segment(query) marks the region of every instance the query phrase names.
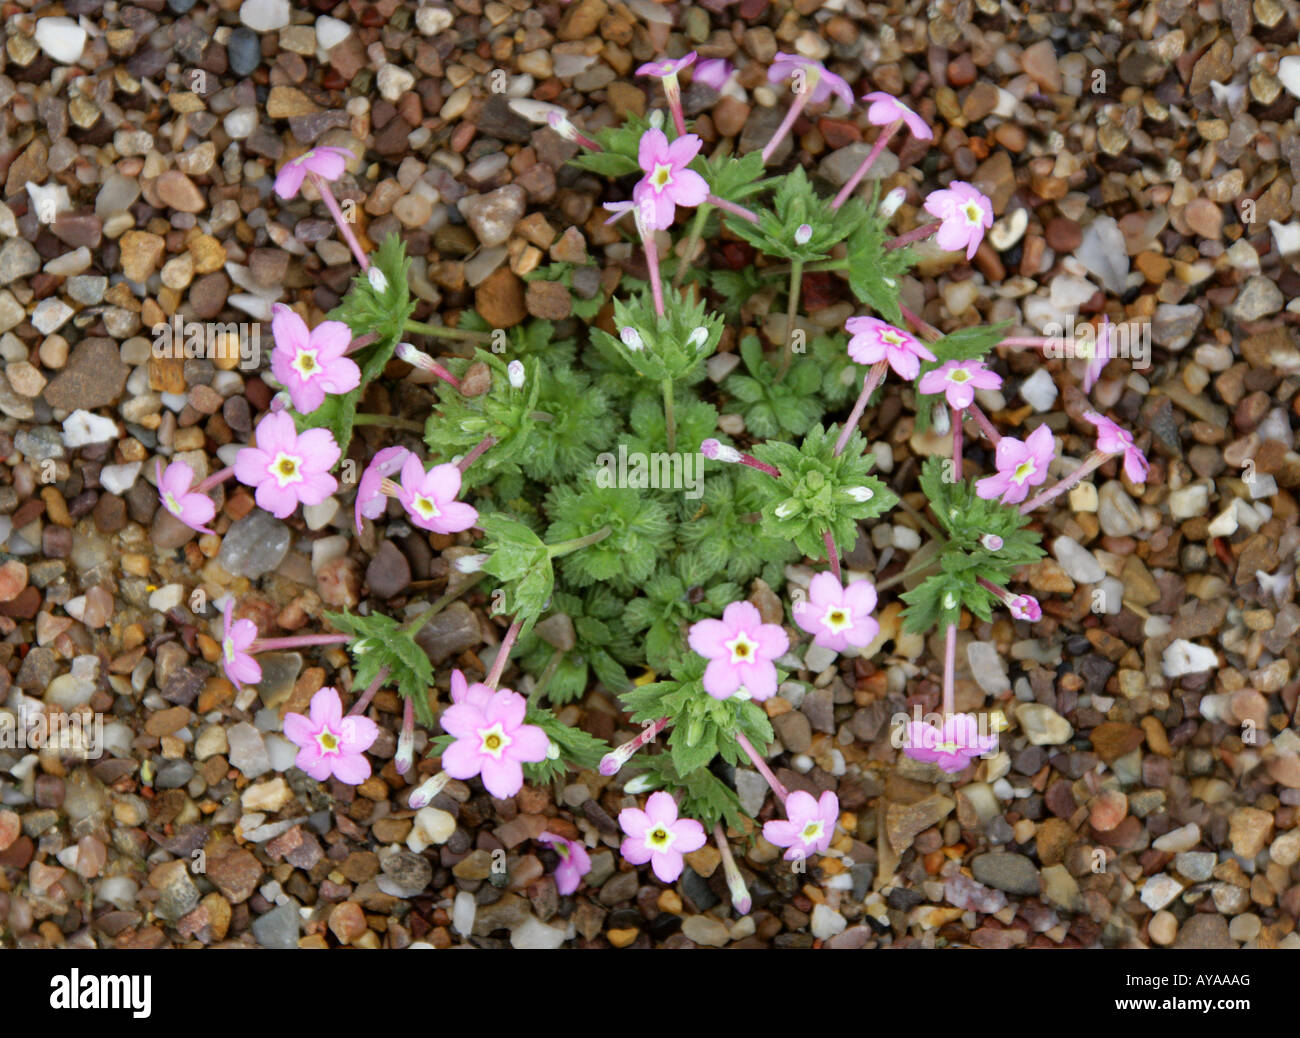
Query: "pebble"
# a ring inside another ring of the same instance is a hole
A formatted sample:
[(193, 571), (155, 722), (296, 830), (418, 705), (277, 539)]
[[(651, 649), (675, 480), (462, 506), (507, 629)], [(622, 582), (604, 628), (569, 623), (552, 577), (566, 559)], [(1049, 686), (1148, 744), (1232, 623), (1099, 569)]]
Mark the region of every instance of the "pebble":
[(239, 19), (242, 24), (255, 32), (261, 33), (272, 32), (288, 26), (290, 21), (290, 0), (244, 0), (239, 9)]
[(1007, 852), (992, 852), (976, 856), (971, 863), (972, 873), (977, 881), (987, 886), (1013, 894), (1036, 895), (1041, 891), (1041, 880), (1037, 869), (1029, 858), (1023, 855)]
[(1219, 666), (1219, 658), (1214, 649), (1199, 645), (1186, 639), (1177, 639), (1166, 648), (1162, 656), (1162, 672), (1166, 678), (1176, 678), (1188, 675), (1203, 673)]
[(1140, 898), (1141, 902), (1153, 911), (1158, 911), (1165, 908), (1181, 895), (1184, 887), (1175, 878), (1166, 873), (1160, 873), (1146, 879), (1141, 888)]
[(707, 915), (688, 916), (682, 923), (682, 932), (696, 944), (708, 947), (723, 947), (730, 941), (730, 933), (728, 927), (717, 919)]
[(515, 225), (524, 214), (526, 198), (523, 188), (511, 184), (485, 194), (465, 196), (458, 204), (458, 209), (483, 246), (490, 247), (505, 244)]
[(242, 772), (246, 778), (255, 778), (271, 770), (271, 766), (262, 735), (254, 726), (245, 721), (229, 727), (227, 734), (229, 746), (229, 761), (232, 766)]
[(972, 677), (986, 694), (998, 695), (1011, 690), (1011, 684), (1001, 655), (995, 646), (987, 642), (971, 641), (967, 647), (967, 657), (971, 670)]
[(217, 561), (228, 573), (255, 580), (278, 567), (288, 553), (291, 538), (289, 528), (283, 523), (264, 511), (256, 509), (247, 516), (232, 524), (223, 539)]
[(287, 901), (252, 921), (251, 929), (253, 936), (259, 945), (265, 948), (280, 949), (292, 949), (298, 946), (301, 921), (297, 904), (291, 900)]
[(1073, 737), (1074, 729), (1068, 721), (1049, 706), (1037, 703), (1021, 703), (1016, 708), (1016, 717), (1030, 744), (1035, 746), (1064, 744)]
[(79, 60), (83, 53), (88, 35), (85, 29), (70, 18), (62, 17), (48, 17), (37, 20), (35, 35), (35, 40), (39, 47), (55, 62), (65, 65), (73, 65)]
[(560, 948), (566, 939), (566, 929), (550, 926), (529, 915), (523, 922), (511, 929), (510, 938), (511, 947), (518, 950), (554, 950)]

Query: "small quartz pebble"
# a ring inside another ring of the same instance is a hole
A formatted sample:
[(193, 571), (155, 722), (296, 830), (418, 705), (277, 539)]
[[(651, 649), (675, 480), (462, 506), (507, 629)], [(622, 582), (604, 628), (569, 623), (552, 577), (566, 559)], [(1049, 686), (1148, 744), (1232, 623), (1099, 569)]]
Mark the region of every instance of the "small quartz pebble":
[(48, 17), (37, 20), (35, 38), (38, 45), (53, 61), (65, 65), (75, 64), (82, 55), (88, 35), (85, 29), (68, 17)]

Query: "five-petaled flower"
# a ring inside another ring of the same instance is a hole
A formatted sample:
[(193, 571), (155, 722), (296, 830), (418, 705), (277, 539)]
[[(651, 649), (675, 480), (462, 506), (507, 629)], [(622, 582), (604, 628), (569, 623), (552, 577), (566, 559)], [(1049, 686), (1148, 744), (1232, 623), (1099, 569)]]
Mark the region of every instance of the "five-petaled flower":
[(359, 536), (362, 531), (362, 518), (378, 519), (385, 512), (387, 497), (383, 490), (383, 481), (400, 471), (410, 451), (405, 447), (394, 446), (378, 450), (364, 471), (359, 481), (354, 507), (355, 528)]
[(234, 605), (231, 601), (223, 610), (222, 666), (228, 678), (238, 689), (243, 684), (258, 684), (262, 679), (262, 670), (254, 657), (248, 650), (257, 638), (259, 633), (255, 622), (249, 619), (233, 619)]
[(206, 495), (192, 490), (194, 475), (192, 468), (183, 461), (174, 461), (163, 471), (160, 459), (156, 459), (155, 471), (159, 498), (166, 511), (184, 524), (197, 532), (206, 533), (215, 532), (202, 524), (211, 521), (215, 514), (215, 503)]
[(913, 136), (920, 140), (930, 140), (933, 136), (933, 131), (921, 117), (888, 93), (882, 92), (874, 92), (863, 95), (862, 100), (870, 103), (867, 113), (867, 120), (874, 125), (883, 126), (890, 125), (901, 120), (906, 124)]
[(995, 456), (996, 474), (977, 480), (976, 493), (987, 500), (1000, 499), (1006, 504), (1015, 504), (1025, 501), (1030, 487), (1043, 483), (1047, 477), (1050, 463), (1054, 455), (1054, 441), (1050, 428), (1045, 424), (1040, 426), (1024, 441), (1008, 436), (1003, 436), (996, 447)]
[(443, 730), (455, 739), (442, 753), (442, 768), (455, 779), (465, 780), (479, 775), (486, 790), (498, 799), (515, 796), (524, 784), (523, 763), (539, 763), (547, 758), (549, 740), (542, 728), (524, 723), (527, 706), (524, 697), (505, 687), (494, 692), (483, 685), (468, 686), (461, 698), (443, 712), (440, 721)]
[(1018, 619), (1036, 622), (1041, 619), (1042, 613), (1041, 605), (1034, 596), (1024, 594), (1009, 596), (1006, 604), (1013, 617)]
[(921, 762), (933, 763), (946, 773), (953, 774), (962, 770), (975, 758), (995, 750), (999, 744), (997, 734), (980, 735), (976, 718), (969, 714), (951, 714), (945, 718), (940, 729), (920, 719), (907, 724), (904, 749), (905, 755)]
[(273, 308), (272, 331), (275, 343), (271, 359), (272, 373), (288, 392), (294, 408), (302, 414), (308, 414), (321, 406), (327, 394), (343, 394), (357, 388), (360, 383), (360, 371), (356, 364), (344, 355), (353, 338), (347, 324), (337, 321), (325, 321), (310, 331), (301, 317), (284, 304), (275, 304)]
[(742, 689), (754, 700), (762, 701), (772, 696), (777, 691), (777, 675), (774, 660), (784, 654), (789, 646), (788, 636), (780, 625), (764, 623), (756, 607), (746, 601), (736, 601), (727, 606), (721, 619), (700, 620), (690, 628), (688, 642), (693, 651), (710, 660), (703, 677), (704, 690), (717, 699), (727, 699)]
[(379, 728), (375, 722), (362, 715), (343, 716), (340, 694), (333, 688), (327, 686), (319, 689), (312, 697), (309, 716), (290, 712), (284, 718), (284, 735), (301, 748), (294, 764), (314, 779), (322, 781), (332, 776), (347, 784), (359, 785), (371, 776), (371, 766), (364, 754), (379, 736)]
[(809, 93), (808, 101), (817, 104), (827, 101), (832, 93), (841, 98), (847, 106), (852, 107), (854, 100), (852, 88), (846, 80), (826, 69), (820, 62), (795, 54), (777, 52), (768, 72), (769, 81), (775, 83), (793, 78), (796, 93)]
[(924, 344), (907, 332), (877, 318), (866, 316), (860, 316), (847, 319), (845, 326), (851, 336), (847, 349), (850, 357), (859, 364), (872, 365), (885, 360), (899, 377), (908, 381), (914, 380), (919, 373), (921, 360), (935, 361), (936, 357)]
[(345, 172), (347, 160), (355, 157), (354, 153), (344, 148), (328, 146), (321, 146), (310, 150), (285, 164), (276, 176), (274, 186), (276, 194), (282, 199), (288, 200), (296, 195), (307, 175), (313, 173), (329, 181), (337, 180)]
[(437, 465), (426, 472), (418, 456), (409, 453), (402, 466), (402, 477), (399, 498), (413, 523), (422, 528), (444, 534), (459, 532), (471, 528), (478, 519), (478, 513), (472, 506), (455, 500), (461, 488), (462, 474), (456, 465), (447, 463)]
[(919, 388), (922, 393), (933, 394), (944, 393), (950, 407), (960, 410), (970, 406), (974, 399), (974, 389), (998, 389), (1002, 383), (1001, 377), (986, 367), (982, 361), (972, 360), (951, 360), (921, 376)]
[(678, 59), (664, 59), (645, 63), (638, 67), (635, 73), (639, 76), (650, 76), (662, 79), (675, 76), (695, 62), (698, 53), (693, 51)]
[(638, 153), (638, 163), (644, 175), (632, 192), (638, 215), (650, 229), (665, 229), (673, 223), (676, 206), (700, 206), (708, 197), (708, 184), (701, 175), (688, 168), (702, 147), (702, 139), (694, 134), (683, 134), (670, 144), (662, 131), (651, 128), (641, 136)]
[(298, 435), (293, 420), (285, 411), (266, 414), (256, 428), (257, 445), (242, 448), (236, 456), (233, 468), (234, 475), (240, 482), (255, 488), (255, 500), (258, 505), (278, 518), (286, 518), (300, 502), (307, 505), (319, 504), (337, 491), (338, 483), (329, 472), (339, 459), (341, 452), (331, 433), (322, 427), (309, 429)]
[(672, 884), (684, 870), (683, 855), (700, 849), (707, 842), (704, 827), (693, 819), (679, 819), (677, 805), (670, 793), (659, 791), (649, 795), (645, 809), (625, 808), (619, 813), (618, 822), (626, 837), (622, 842), (620, 850), (623, 857), (635, 866), (650, 862), (655, 875), (663, 882)]
[(993, 224), (993, 209), (990, 200), (968, 183), (961, 181), (952, 181), (947, 189), (937, 190), (928, 195), (924, 204), (925, 210), (942, 221), (935, 239), (940, 248), (946, 251), (966, 251), (967, 259), (972, 259), (987, 229)]
[(814, 644), (840, 653), (850, 645), (861, 648), (869, 645), (879, 633), (879, 623), (870, 615), (877, 602), (877, 594), (872, 584), (866, 579), (855, 580), (845, 588), (831, 572), (820, 572), (811, 579), (807, 598), (797, 602), (792, 610), (795, 623), (803, 630), (813, 635)]
[(1132, 435), (1116, 423), (1096, 412), (1088, 411), (1082, 416), (1097, 428), (1097, 450), (1107, 454), (1122, 454), (1124, 472), (1134, 484), (1144, 484), (1149, 470), (1149, 464), (1143, 452), (1136, 446)]
[(819, 800), (803, 790), (791, 791), (785, 800), (786, 820), (771, 820), (763, 826), (763, 836), (773, 846), (786, 848), (784, 859), (790, 861), (805, 859), (812, 854), (824, 852), (830, 844), (838, 818), (839, 806), (837, 796), (831, 791), (823, 792)]
[(582, 844), (548, 832), (544, 832), (537, 837), (537, 842), (549, 845), (557, 854), (560, 860), (555, 872), (556, 890), (562, 896), (572, 895), (581, 884), (582, 878), (592, 870), (591, 859), (586, 849)]

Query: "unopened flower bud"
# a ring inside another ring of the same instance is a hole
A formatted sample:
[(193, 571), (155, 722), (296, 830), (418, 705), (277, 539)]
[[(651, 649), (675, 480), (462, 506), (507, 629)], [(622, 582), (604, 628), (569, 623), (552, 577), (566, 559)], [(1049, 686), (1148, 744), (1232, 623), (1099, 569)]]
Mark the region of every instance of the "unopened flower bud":
[(662, 129), (665, 120), (664, 111), (661, 109), (656, 109), (651, 112), (649, 122), (651, 127), (657, 129)]
[(709, 337), (709, 333), (707, 328), (701, 326), (694, 329), (688, 338), (687, 345), (693, 347), (697, 350), (703, 347), (708, 341)]
[(507, 366), (507, 375), (510, 385), (514, 388), (518, 389), (523, 387), (525, 380), (525, 369), (523, 363), (518, 360), (513, 360)]
[(419, 361), (424, 355), (410, 343), (406, 342), (399, 342), (395, 348), (394, 355), (397, 359), (415, 366), (419, 366)]
[(856, 501), (861, 502), (865, 502), (871, 500), (874, 496), (874, 491), (870, 488), (866, 486), (857, 486), (853, 487), (845, 488), (845, 492)]
[(414, 729), (409, 730), (404, 727), (399, 734), (394, 762), (398, 774), (404, 774), (412, 765), (414, 753)]
[(477, 553), (460, 557), (455, 560), (454, 567), (457, 571), (463, 574), (469, 574), (479, 572), (490, 556), (484, 553)]
[(387, 278), (381, 270), (372, 264), (367, 271), (367, 278), (371, 286), (376, 293), (385, 293), (389, 287)]
[(785, 501), (775, 509), (774, 515), (779, 519), (788, 518), (801, 508), (801, 502), (794, 498), (790, 498)]
[(993, 534), (987, 534), (981, 537), (981, 543), (988, 551), (999, 551), (1003, 546), (1003, 540), (1000, 536)]
[(274, 413), (286, 410), (291, 404), (291, 399), (288, 391), (280, 391), (273, 396), (269, 405), (269, 410)]
[(946, 592), (942, 600), (943, 608), (946, 610), (954, 610), (957, 606), (957, 597), (951, 592)]
[(623, 344), (630, 350), (638, 352), (644, 349), (644, 342), (636, 329), (630, 326), (625, 326), (619, 330), (619, 337)]
[(741, 455), (736, 449), (722, 444), (716, 438), (710, 438), (703, 441), (700, 446), (700, 450), (706, 458), (726, 463), (737, 463), (741, 461)]
[(648, 792), (656, 788), (653, 772), (646, 772), (631, 779), (624, 784), (623, 791), (629, 795), (637, 795)]
[(561, 753), (559, 745), (553, 740), (549, 740), (546, 754), (547, 760), (559, 760)]
[(811, 240), (812, 234), (812, 227), (807, 223), (799, 225), (794, 234), (794, 240), (797, 245), (805, 245)]
[(408, 805), (411, 809), (418, 810), (428, 805), (446, 786), (450, 777), (445, 771), (441, 771), (414, 789), (408, 799)]
[(902, 187), (897, 187), (886, 194), (879, 204), (879, 215), (886, 219), (893, 215), (901, 206), (906, 197), (906, 189)]

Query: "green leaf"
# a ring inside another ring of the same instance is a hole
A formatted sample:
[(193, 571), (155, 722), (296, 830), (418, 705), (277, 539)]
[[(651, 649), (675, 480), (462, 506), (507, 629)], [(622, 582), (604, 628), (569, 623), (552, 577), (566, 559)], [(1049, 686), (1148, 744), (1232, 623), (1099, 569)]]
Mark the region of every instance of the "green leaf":
[(347, 647), (353, 658), (353, 685), (358, 694), (374, 680), (382, 668), (388, 667), (389, 673), (383, 684), (396, 687), (400, 694), (413, 702), (417, 719), (424, 725), (431, 726), (435, 719), (429, 703), (429, 691), (433, 683), (433, 665), (428, 655), (415, 641), (413, 635), (392, 617), (379, 613), (366, 615), (343, 612), (324, 614), (333, 627), (354, 637)]

